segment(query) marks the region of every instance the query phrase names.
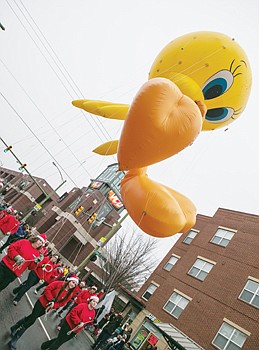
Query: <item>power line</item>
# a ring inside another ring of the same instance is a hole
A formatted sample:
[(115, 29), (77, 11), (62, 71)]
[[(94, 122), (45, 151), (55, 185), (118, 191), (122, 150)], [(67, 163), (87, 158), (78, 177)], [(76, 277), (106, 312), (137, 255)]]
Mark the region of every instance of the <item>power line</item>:
[(39, 142), (42, 146), (52, 158), (62, 169), (71, 181), (76, 187), (79, 187), (69, 175), (62, 167), (63, 166), (60, 166), (58, 162), (55, 158), (42, 142), (34, 132), (31, 128), (25, 121), (22, 117), (16, 110), (2, 93), (1, 91), (0, 93), (2, 97), (3, 97), (6, 102), (16, 114), (19, 118), (26, 126), (31, 132)]
[[(24, 25), (23, 23), (8, 1), (9, 0), (6, 0), (9, 6), (23, 27), (34, 43), (54, 73), (65, 89), (71, 98), (72, 99), (74, 98), (73, 97), (70, 92), (67, 88), (54, 68), (32, 36)], [(92, 128), (100, 140), (103, 142), (98, 133), (97, 130), (99, 130), (104, 137), (106, 141), (108, 136), (110, 140), (112, 138), (111, 137), (107, 131), (102, 125), (101, 123), (97, 124), (96, 119), (92, 119), (91, 123), (90, 120), (86, 118), (82, 110), (81, 112), (84, 118)], [(71, 84), (60, 68), (50, 52), (46, 47), (46, 46), (43, 42), (30, 23), (24, 13), (21, 9), (16, 2), (16, 5), (31, 28), (34, 33), (38, 39), (42, 44), (52, 59), (55, 64), (61, 72), (66, 81), (74, 92), (75, 92), (76, 96), (78, 96), (77, 92), (76, 92)], [(45, 39), (48, 45), (51, 49), (54, 53), (54, 51), (48, 41), (39, 29), (38, 29), (41, 34)], [(92, 124), (92, 122), (99, 128), (95, 129)], [(83, 95), (80, 90), (77, 85), (77, 88), (80, 92)], [(101, 129), (103, 127), (104, 131)], [(28, 10), (26, 10), (27, 12), (28, 14)], [(55, 56), (57, 57), (56, 53)]]

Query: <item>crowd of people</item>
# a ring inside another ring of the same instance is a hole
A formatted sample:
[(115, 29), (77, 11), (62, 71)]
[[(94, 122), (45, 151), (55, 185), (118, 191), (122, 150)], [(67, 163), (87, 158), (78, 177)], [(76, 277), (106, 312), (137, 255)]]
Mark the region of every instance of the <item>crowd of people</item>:
[[(35, 322), (39, 317), (53, 313), (62, 318), (57, 328), (57, 337), (41, 344), (41, 349), (56, 350), (63, 344), (71, 339), (84, 329), (89, 329), (90, 324), (94, 329), (92, 333), (97, 338), (92, 347), (94, 349), (120, 350), (128, 348), (128, 342), (132, 332), (132, 328), (127, 323), (123, 324), (123, 316), (112, 308), (98, 324), (96, 320), (96, 307), (104, 292), (95, 286), (87, 286), (87, 281), (79, 280), (78, 276), (66, 265), (62, 261), (59, 254), (54, 254), (50, 248), (45, 234), (36, 234), (32, 231), (27, 223), (22, 222), (21, 215), (11, 208), (0, 210), (0, 238), (1, 242), (0, 253), (5, 253), (0, 263), (0, 292), (29, 269), (28, 277), (17, 287), (13, 288), (13, 303), (16, 307), (27, 291), (38, 284), (33, 293), (40, 295), (31, 312), (28, 316), (22, 318), (13, 325), (10, 330), (11, 339), (8, 345), (11, 350), (16, 350), (18, 341), (23, 335)], [(65, 317), (61, 317), (65, 311)]]

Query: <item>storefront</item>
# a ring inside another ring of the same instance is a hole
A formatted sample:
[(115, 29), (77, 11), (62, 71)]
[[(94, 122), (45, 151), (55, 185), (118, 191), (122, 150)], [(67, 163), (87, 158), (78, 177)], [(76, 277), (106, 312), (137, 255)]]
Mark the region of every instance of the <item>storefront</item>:
[(145, 319), (139, 327), (130, 342), (131, 348), (137, 350), (143, 350), (148, 349), (152, 350), (156, 349), (165, 348), (167, 343), (169, 349), (174, 350), (205, 350), (183, 333), (171, 324), (163, 323), (152, 315), (148, 314)]
[(146, 348), (155, 347), (158, 341), (162, 336), (162, 335), (158, 329), (156, 329), (149, 320), (145, 320), (136, 333), (130, 342), (130, 344), (133, 349), (140, 350), (145, 350)]

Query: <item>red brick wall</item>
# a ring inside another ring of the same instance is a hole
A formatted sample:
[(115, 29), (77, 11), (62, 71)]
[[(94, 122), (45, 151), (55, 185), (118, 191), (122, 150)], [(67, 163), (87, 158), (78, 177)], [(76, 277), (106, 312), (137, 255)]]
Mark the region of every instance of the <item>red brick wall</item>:
[[(225, 318), (240, 326), (251, 333), (244, 345), (243, 349), (252, 350), (259, 349), (259, 310), (238, 299), (249, 276), (259, 279), (259, 261), (258, 257), (259, 247), (259, 216), (222, 209), (219, 209), (212, 218), (198, 215), (197, 222), (194, 229), (201, 230), (189, 246), (182, 242), (186, 236), (183, 234), (138, 293), (140, 297), (152, 281), (159, 283), (159, 287), (146, 304), (147, 310), (164, 322), (171, 323), (207, 350), (216, 349), (211, 343)], [(162, 309), (175, 288), (192, 298), (192, 299), (177, 320)], [(216, 262), (211, 271), (203, 282), (187, 274), (198, 255)], [(209, 242), (219, 226), (229, 228), (237, 231), (226, 248), (213, 244)], [(173, 253), (182, 257), (169, 273), (163, 267)]]

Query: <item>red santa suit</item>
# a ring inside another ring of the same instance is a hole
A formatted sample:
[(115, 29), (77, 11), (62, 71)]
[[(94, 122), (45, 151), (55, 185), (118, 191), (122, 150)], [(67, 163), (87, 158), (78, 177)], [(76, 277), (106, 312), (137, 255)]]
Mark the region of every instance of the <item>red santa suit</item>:
[[(7, 255), (3, 257), (2, 262), (18, 277), (20, 277), (23, 272), (28, 268), (33, 271), (37, 266), (34, 261), (35, 258), (39, 257), (40, 253), (37, 249), (33, 247), (30, 241), (25, 239), (22, 239), (11, 244), (8, 249), (7, 254)], [(17, 267), (14, 258), (18, 255), (22, 256), (25, 260), (25, 262)]]
[(95, 314), (95, 310), (93, 309), (89, 310), (88, 306), (89, 305), (84, 303), (79, 305), (72, 309), (72, 311), (66, 316), (66, 320), (71, 329), (74, 329), (80, 322), (84, 322), (84, 325), (80, 328), (78, 328), (73, 331), (74, 333), (78, 333), (83, 329), (86, 324), (91, 322), (94, 320)]
[(0, 229), (5, 236), (8, 233), (12, 234), (16, 232), (18, 229), (20, 225), (20, 223), (13, 215), (9, 214), (6, 213), (0, 220)]
[(55, 281), (51, 283), (44, 289), (44, 294), (40, 296), (39, 300), (41, 304), (44, 308), (46, 308), (48, 303), (54, 299), (56, 299), (53, 308), (55, 309), (65, 305), (72, 297), (73, 296), (73, 292), (71, 292), (68, 296), (68, 290), (64, 290), (60, 293), (59, 293), (61, 288), (64, 284), (64, 282), (62, 281)]

